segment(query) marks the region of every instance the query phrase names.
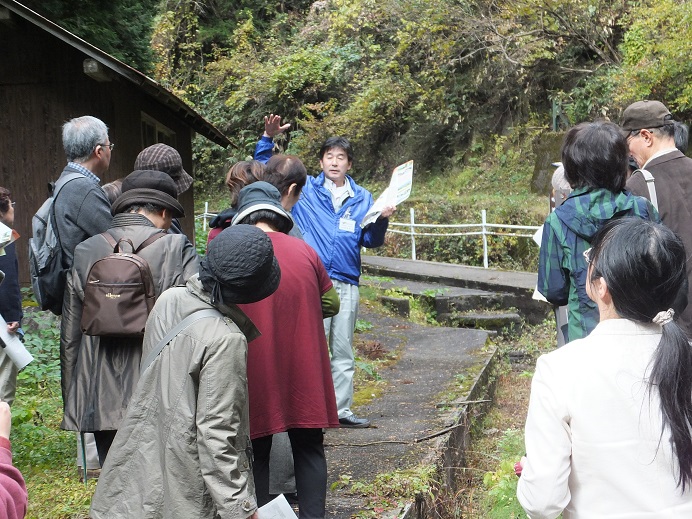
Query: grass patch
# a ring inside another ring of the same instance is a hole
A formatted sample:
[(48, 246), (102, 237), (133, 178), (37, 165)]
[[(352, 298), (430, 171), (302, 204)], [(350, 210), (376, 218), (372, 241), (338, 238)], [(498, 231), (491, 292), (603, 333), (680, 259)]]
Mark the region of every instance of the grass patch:
[(80, 482), (76, 462), (76, 437), (74, 433), (63, 431), (59, 428), (62, 417), (62, 402), (60, 386), (59, 343), (59, 320), (46, 312), (30, 312), (24, 323), (26, 347), (36, 359), (18, 375), (16, 398), (12, 408), (12, 430), (11, 435), (14, 463), (24, 476), (29, 494), (28, 518), (45, 519), (87, 518), (91, 499), (97, 482), (91, 481), (86, 485)]
[(355, 517), (365, 519), (381, 517), (387, 511), (402, 507), (407, 503), (413, 501), (415, 497), (429, 498), (433, 497), (433, 489), (439, 486), (437, 475), (437, 467), (433, 465), (419, 465), (411, 469), (397, 470), (392, 472), (379, 474), (371, 482), (353, 481), (350, 475), (344, 475), (332, 485), (332, 490), (337, 487), (347, 488), (349, 493), (367, 497), (364, 509), (356, 514)]

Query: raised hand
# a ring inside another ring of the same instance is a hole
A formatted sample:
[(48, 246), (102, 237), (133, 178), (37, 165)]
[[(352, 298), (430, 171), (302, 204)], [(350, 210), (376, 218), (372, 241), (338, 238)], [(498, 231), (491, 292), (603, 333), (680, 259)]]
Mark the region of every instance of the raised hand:
[(273, 139), (275, 136), (284, 132), (290, 127), (290, 123), (281, 124), (281, 115), (270, 114), (270, 115), (264, 117), (265, 126), (265, 130), (263, 136), (268, 137)]

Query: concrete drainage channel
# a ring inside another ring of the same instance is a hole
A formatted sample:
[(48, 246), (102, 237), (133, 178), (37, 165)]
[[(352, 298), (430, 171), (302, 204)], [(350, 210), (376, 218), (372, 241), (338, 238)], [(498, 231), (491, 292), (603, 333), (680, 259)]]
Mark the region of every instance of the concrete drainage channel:
[(435, 465), (440, 483), (438, 492), (433, 497), (420, 495), (397, 511), (391, 511), (383, 517), (394, 519), (432, 519), (446, 516), (435, 508), (440, 496), (454, 496), (465, 487), (464, 467), (467, 463), (466, 453), (471, 444), (475, 427), (479, 426), (492, 404), (496, 386), (496, 369), (500, 360), (498, 352), (495, 348), (482, 365), (465, 399), (449, 403), (452, 424), (448, 433), (440, 436), (430, 456), (422, 461), (422, 464)]

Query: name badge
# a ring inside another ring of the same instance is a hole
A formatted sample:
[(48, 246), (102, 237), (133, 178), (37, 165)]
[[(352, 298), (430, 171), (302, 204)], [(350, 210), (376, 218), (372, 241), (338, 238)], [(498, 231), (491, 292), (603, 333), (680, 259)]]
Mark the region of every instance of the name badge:
[(355, 227), (356, 223), (355, 220), (348, 218), (340, 218), (339, 223), (339, 230), (347, 232), (354, 233), (355, 231)]

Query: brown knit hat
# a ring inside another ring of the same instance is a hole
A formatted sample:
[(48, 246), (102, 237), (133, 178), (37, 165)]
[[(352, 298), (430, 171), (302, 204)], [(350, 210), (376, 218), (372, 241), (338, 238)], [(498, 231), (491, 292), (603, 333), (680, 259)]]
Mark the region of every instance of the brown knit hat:
[(157, 170), (168, 174), (174, 181), (176, 185), (178, 195), (182, 194), (191, 186), (193, 179), (183, 168), (182, 159), (177, 150), (165, 144), (159, 143), (150, 146), (141, 151), (137, 157), (134, 166), (134, 170)]

